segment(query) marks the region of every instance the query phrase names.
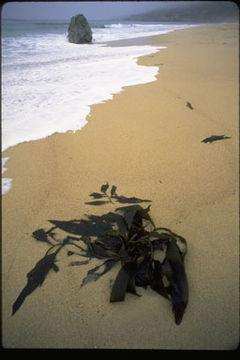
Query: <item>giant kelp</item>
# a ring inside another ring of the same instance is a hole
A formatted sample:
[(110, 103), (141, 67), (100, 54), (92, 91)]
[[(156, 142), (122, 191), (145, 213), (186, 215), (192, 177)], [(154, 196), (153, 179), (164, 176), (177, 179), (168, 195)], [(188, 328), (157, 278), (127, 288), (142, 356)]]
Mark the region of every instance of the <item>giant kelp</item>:
[[(89, 270), (83, 279), (80, 287), (84, 286), (91, 281), (96, 281), (111, 269), (117, 262), (121, 262), (121, 267), (113, 284), (110, 294), (110, 302), (112, 303), (124, 300), (127, 292), (139, 296), (136, 287), (151, 288), (171, 302), (176, 324), (180, 324), (188, 301), (188, 284), (184, 264), (184, 259), (187, 248), (186, 239), (174, 233), (170, 229), (162, 227), (156, 227), (150, 215), (150, 205), (144, 209), (139, 203), (151, 201), (132, 197), (119, 196), (115, 193), (117, 188), (113, 185), (109, 195), (107, 192), (109, 188), (108, 183), (101, 186), (101, 193), (93, 193), (89, 195), (101, 203), (93, 201), (90, 205), (103, 205), (107, 202), (116, 202), (130, 205), (116, 208), (113, 212), (109, 212), (102, 215), (87, 215), (79, 220), (62, 221), (56, 220), (48, 220), (53, 225), (49, 230), (39, 229), (34, 231), (32, 235), (35, 240), (44, 242), (50, 247), (44, 256), (27, 275), (27, 283), (13, 304), (12, 315), (19, 309), (26, 297), (32, 293), (37, 287), (42, 285), (50, 270), (58, 271), (57, 256), (60, 251), (64, 251), (69, 258), (73, 255), (80, 256), (81, 260), (69, 262), (68, 266), (82, 266), (89, 263), (93, 257), (102, 260), (101, 264)], [(55, 233), (58, 228), (68, 234), (60, 240), (55, 237)], [(159, 253), (162, 254), (162, 261), (159, 260)], [(97, 200), (105, 197), (109, 200)]]

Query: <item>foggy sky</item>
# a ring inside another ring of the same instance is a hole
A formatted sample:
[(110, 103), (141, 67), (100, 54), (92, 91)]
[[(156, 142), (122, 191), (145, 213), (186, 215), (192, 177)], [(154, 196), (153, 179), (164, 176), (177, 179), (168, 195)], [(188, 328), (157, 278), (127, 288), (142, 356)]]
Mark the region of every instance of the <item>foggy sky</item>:
[(69, 19), (74, 15), (81, 13), (91, 20), (98, 19), (108, 19), (126, 17), (133, 14), (144, 13), (142, 12), (153, 10), (160, 7), (165, 6), (173, 2), (163, 1), (80, 1), (72, 2), (66, 1), (58, 2), (10, 2), (4, 4), (1, 13), (2, 18), (15, 19)]

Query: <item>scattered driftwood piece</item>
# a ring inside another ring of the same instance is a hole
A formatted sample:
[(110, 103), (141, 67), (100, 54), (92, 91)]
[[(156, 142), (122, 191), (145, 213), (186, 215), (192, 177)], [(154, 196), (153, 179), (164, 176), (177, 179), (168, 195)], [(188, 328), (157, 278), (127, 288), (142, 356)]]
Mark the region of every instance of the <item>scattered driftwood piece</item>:
[[(188, 283), (184, 263), (184, 259), (187, 249), (187, 244), (184, 238), (174, 233), (170, 229), (162, 227), (156, 227), (150, 215), (150, 205), (144, 209), (137, 202), (146, 201), (134, 197), (128, 198), (123, 196), (118, 197), (116, 193), (116, 186), (112, 187), (110, 196), (106, 193), (109, 187), (108, 183), (101, 187), (101, 194), (97, 193), (90, 194), (95, 200), (106, 196), (120, 202), (133, 202), (133, 205), (119, 207), (113, 212), (109, 212), (103, 215), (86, 215), (85, 219), (65, 221), (48, 220), (55, 226), (46, 231), (42, 228), (33, 232), (33, 238), (44, 243), (50, 247), (44, 256), (27, 275), (27, 283), (12, 306), (12, 316), (19, 309), (25, 299), (29, 295), (43, 283), (50, 270), (58, 271), (57, 262), (57, 255), (64, 250), (68, 259), (70, 257), (69, 267), (83, 266), (90, 263), (92, 258), (98, 259), (99, 263), (87, 272), (81, 283), (80, 288), (91, 282), (97, 281), (117, 263), (121, 262), (121, 267), (111, 289), (109, 302), (125, 301), (126, 292), (139, 296), (135, 287), (149, 287), (171, 302), (176, 324), (180, 325), (188, 302)], [(61, 234), (57, 241), (53, 235), (52, 230), (59, 235), (58, 230)], [(63, 235), (62, 231), (69, 234)], [(79, 262), (79, 256), (83, 258)]]
[(228, 139), (232, 138), (224, 135), (213, 135), (210, 137), (206, 138), (200, 142), (209, 143), (207, 142), (213, 143), (211, 142), (221, 140)]

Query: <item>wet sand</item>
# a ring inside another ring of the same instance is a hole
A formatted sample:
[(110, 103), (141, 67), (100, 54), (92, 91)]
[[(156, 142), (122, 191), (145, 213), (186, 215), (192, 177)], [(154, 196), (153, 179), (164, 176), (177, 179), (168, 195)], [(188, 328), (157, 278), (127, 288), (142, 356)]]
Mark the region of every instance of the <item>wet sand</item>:
[[(160, 67), (156, 82), (126, 88), (112, 100), (91, 107), (88, 123), (82, 130), (75, 133), (55, 134), (43, 140), (24, 143), (4, 151), (3, 156), (9, 158), (4, 176), (13, 179), (12, 188), (2, 199), (2, 343), (5, 348), (87, 348), (148, 349), (235, 349), (239, 340), (239, 222), (238, 191), (239, 180), (238, 159), (239, 136), (238, 79), (238, 24), (220, 24), (181, 30), (154, 37), (154, 42), (167, 47), (154, 54), (139, 59), (139, 65)], [(111, 304), (109, 284), (119, 270), (118, 265), (99, 280), (91, 283), (80, 289), (81, 280), (89, 267), (67, 267), (67, 256), (61, 256), (58, 273), (51, 272), (41, 287), (28, 296), (22, 306), (15, 315), (11, 316), (13, 303), (26, 283), (26, 274), (45, 253), (47, 249), (46, 244), (35, 241), (31, 236), (32, 232), (40, 228), (50, 229), (49, 219), (62, 220), (80, 219), (84, 214), (102, 214), (115, 209), (120, 204), (109, 204), (98, 207), (86, 206), (90, 193), (99, 191), (101, 185), (107, 181), (117, 186), (119, 194), (152, 200), (151, 213), (156, 225), (170, 228), (187, 239), (188, 247), (185, 264), (189, 283), (189, 303), (180, 327), (175, 325), (170, 305), (166, 300), (150, 289), (140, 289), (141, 298), (128, 294), (124, 302)], [(212, 135), (225, 135), (232, 138), (211, 143), (201, 143), (203, 139)], [(186, 106), (188, 101), (194, 109)]]

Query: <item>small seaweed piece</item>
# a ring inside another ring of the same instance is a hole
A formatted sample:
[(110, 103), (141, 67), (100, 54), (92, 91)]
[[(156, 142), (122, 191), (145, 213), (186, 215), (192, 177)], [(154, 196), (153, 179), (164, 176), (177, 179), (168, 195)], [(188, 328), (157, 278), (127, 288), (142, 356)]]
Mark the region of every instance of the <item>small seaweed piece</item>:
[(227, 139), (231, 139), (232, 138), (224, 135), (213, 135), (210, 137), (206, 138), (201, 141), (202, 142), (206, 143), (210, 142), (211, 143), (215, 141)]
[(187, 101), (186, 106), (192, 110), (194, 109), (190, 102), (188, 102)]

